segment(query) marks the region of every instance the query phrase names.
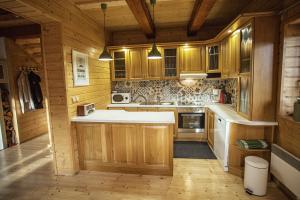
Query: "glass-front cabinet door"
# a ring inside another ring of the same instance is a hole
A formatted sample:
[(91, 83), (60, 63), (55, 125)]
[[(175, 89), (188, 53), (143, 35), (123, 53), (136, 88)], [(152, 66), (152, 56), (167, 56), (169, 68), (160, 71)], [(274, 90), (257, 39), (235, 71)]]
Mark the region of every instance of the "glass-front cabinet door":
[(238, 109), (239, 113), (248, 118), (250, 118), (250, 114), (251, 98), (251, 81), (250, 76), (240, 76), (239, 79), (239, 98)]
[(177, 48), (164, 48), (163, 51), (163, 72), (164, 78), (170, 79), (179, 77), (178, 76), (178, 63), (179, 65), (178, 57), (178, 53), (179, 53)]
[(240, 73), (249, 73), (251, 72), (252, 58), (252, 52), (253, 36), (252, 25), (250, 24), (245, 27), (241, 29), (241, 33), (240, 52)]
[(208, 74), (210, 72), (214, 73), (215, 72), (220, 72), (220, 64), (219, 60), (220, 56), (219, 57), (220, 51), (220, 46), (218, 45), (213, 45), (211, 46), (207, 46), (207, 70)]
[(113, 80), (125, 80), (127, 77), (126, 68), (127, 70), (126, 54), (127, 56), (126, 50), (121, 50), (119, 51), (114, 51), (113, 53), (113, 57), (112, 76)]

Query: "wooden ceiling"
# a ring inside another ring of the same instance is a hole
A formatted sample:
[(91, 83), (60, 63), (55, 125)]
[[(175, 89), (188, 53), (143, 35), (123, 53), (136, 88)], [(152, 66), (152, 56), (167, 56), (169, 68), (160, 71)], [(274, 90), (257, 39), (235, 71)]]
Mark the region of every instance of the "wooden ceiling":
[[(208, 27), (218, 27), (222, 26), (224, 27), (228, 24), (241, 13), (246, 12), (256, 12), (279, 11), (297, 2), (299, 0), (157, 0), (157, 3), (155, 7), (155, 25), (157, 29), (163, 28), (186, 27), (188, 26), (196, 15), (194, 13), (197, 5), (202, 7), (198, 15), (204, 15), (205, 20), (196, 26), (194, 27), (204, 29)], [(111, 32), (117, 31), (136, 30), (141, 29), (141, 25), (140, 25), (131, 9), (127, 3), (130, 2), (135, 3), (139, 1), (145, 1), (148, 9), (152, 14), (152, 8), (150, 4), (150, 0), (71, 0), (85, 13), (98, 23), (101, 27), (103, 24), (103, 15), (100, 8), (101, 2), (105, 2), (108, 4), (107, 15), (107, 29)], [(190, 31), (195, 31), (194, 29)]]
[(0, 9), (0, 28), (7, 27), (22, 26), (32, 24), (34, 23), (30, 21), (14, 14), (2, 9)]
[(5, 10), (1, 9), (0, 10), (0, 37), (8, 37), (12, 38), (27, 37), (35, 37), (40, 35), (41, 29), (39, 24), (34, 23), (31, 21)]

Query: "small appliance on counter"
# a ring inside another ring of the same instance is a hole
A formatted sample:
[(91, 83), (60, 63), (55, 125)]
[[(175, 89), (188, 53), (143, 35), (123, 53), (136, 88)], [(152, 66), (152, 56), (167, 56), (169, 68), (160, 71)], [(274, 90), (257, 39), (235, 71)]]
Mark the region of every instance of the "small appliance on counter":
[(131, 94), (129, 93), (118, 93), (113, 91), (112, 96), (112, 104), (129, 104), (131, 100)]
[(212, 102), (215, 103), (219, 103), (220, 99), (221, 90), (219, 89), (213, 89), (212, 96)]
[(77, 115), (80, 116), (86, 116), (95, 111), (95, 104), (93, 103), (88, 103), (86, 104), (78, 105), (77, 108)]

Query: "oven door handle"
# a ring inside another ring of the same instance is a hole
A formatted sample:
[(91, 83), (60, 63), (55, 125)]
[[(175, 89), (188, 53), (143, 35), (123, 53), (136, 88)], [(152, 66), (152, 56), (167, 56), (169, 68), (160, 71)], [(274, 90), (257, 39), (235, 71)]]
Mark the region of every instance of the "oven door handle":
[(180, 116), (188, 117), (191, 116), (202, 116), (205, 114), (201, 113), (197, 113), (193, 114), (180, 114)]

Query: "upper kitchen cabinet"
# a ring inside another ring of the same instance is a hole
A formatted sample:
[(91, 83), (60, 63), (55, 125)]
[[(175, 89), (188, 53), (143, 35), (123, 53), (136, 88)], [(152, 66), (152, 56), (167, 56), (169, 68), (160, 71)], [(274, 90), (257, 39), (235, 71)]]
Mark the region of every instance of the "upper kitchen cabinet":
[(112, 66), (112, 80), (115, 81), (122, 80), (126, 80), (128, 75), (127, 73), (128, 63), (128, 51), (124, 50), (115, 50), (113, 51), (112, 52), (113, 57)]
[(218, 44), (214, 44), (212, 45), (208, 45), (206, 48), (206, 72), (209, 73), (217, 73), (221, 72), (220, 65), (220, 45)]
[(206, 72), (205, 65), (205, 46), (185, 46), (180, 48), (180, 72), (183, 73)]
[(252, 30), (252, 24), (249, 24), (241, 29), (241, 33), (240, 48), (240, 73), (248, 73), (251, 71), (252, 57), (252, 45), (253, 41)]
[(222, 77), (226, 78), (231, 77), (229, 78), (237, 77), (238, 73), (239, 73), (240, 59), (240, 31), (238, 30), (226, 38), (221, 42), (220, 62), (220, 67), (222, 70)]
[(223, 78), (227, 78), (230, 77), (230, 60), (231, 62), (230, 55), (230, 46), (229, 37), (225, 38), (220, 44), (221, 49), (220, 50), (220, 66), (222, 70), (222, 76)]
[(178, 78), (179, 72), (179, 48), (175, 47), (165, 47), (162, 52), (163, 58), (162, 63), (163, 61), (163, 75), (164, 79), (174, 79)]
[[(147, 59), (147, 57), (148, 53), (152, 50), (147, 48), (147, 49), (144, 50), (144, 62), (146, 63), (147, 69), (147, 79), (150, 80), (158, 80), (162, 78), (162, 72), (163, 74), (162, 65), (163, 67), (162, 62), (163, 62), (162, 59)], [(162, 52), (162, 48), (158, 47), (158, 49), (161, 53)]]
[(276, 116), (275, 112), (276, 106), (276, 90), (277, 82), (274, 80), (277, 80), (277, 62), (275, 61), (278, 54), (279, 24), (276, 16), (261, 17), (254, 17), (253, 20), (241, 28), (240, 35), (241, 39), (240, 46), (241, 50), (240, 61), (238, 103), (238, 112), (242, 115), (250, 120), (265, 121), (274, 121)]
[(145, 79), (147, 75), (147, 67), (145, 61), (143, 49), (139, 48), (135, 49), (131, 49), (127, 51), (129, 51), (129, 68), (128, 66), (129, 78), (130, 80), (134, 80)]

